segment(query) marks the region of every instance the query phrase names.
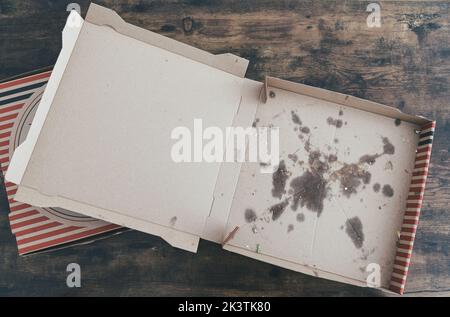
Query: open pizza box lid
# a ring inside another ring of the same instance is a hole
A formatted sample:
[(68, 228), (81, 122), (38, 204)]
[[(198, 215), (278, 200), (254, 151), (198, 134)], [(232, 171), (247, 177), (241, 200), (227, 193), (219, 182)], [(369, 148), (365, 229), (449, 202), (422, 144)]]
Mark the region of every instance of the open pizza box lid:
[[(92, 217), (159, 236), (174, 246), (195, 252), (200, 238), (223, 244), (225, 249), (294, 270), (352, 284), (367, 286), (368, 268), (380, 272), (376, 285), (402, 294), (417, 224), (429, 160), (434, 121), (404, 114), (393, 108), (341, 94), (269, 77), (262, 83), (243, 78), (248, 61), (230, 54), (214, 55), (125, 23), (114, 11), (91, 4), (85, 22), (66, 24), (63, 34), (63, 48), (53, 71), (26, 139), (15, 151), (6, 176), (8, 181), (18, 185), (15, 200), (43, 207), (60, 207)], [(279, 168), (273, 173), (261, 173), (260, 163), (176, 162), (172, 159), (173, 131), (179, 127), (185, 127), (196, 135), (193, 122), (200, 118), (204, 127), (279, 127)], [(80, 17), (73, 11), (68, 21)]]

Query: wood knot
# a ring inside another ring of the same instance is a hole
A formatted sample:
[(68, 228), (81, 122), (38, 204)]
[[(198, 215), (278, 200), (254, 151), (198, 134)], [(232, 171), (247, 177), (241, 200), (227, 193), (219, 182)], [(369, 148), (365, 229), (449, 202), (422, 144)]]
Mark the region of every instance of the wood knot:
[(182, 26), (185, 33), (191, 33), (193, 29), (194, 24), (194, 20), (190, 17), (186, 17), (182, 19)]

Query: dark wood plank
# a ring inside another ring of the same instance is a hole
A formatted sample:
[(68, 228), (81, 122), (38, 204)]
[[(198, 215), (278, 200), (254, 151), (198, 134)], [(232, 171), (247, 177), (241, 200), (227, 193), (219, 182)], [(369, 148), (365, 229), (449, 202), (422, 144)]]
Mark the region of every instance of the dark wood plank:
[[(357, 1), (190, 0), (180, 1), (108, 1), (97, 2), (117, 11), (126, 21), (215, 53), (233, 52), (250, 60), (247, 77), (261, 81), (266, 74), (350, 94), (396, 107), (408, 113), (423, 115), (438, 120), (427, 192), (406, 290), (411, 295), (450, 295), (450, 216), (448, 209), (450, 194), (450, 89), (450, 60), (449, 3), (445, 1), (382, 1), (382, 28), (367, 28), (367, 2)], [(158, 238), (136, 232), (129, 232), (92, 244), (20, 258), (8, 226), (5, 196), (2, 190), (0, 224), (0, 295), (286, 295), (291, 296), (326, 295), (382, 295), (380, 291), (359, 288), (315, 278), (275, 267), (227, 252), (212, 243), (202, 242), (197, 255), (172, 248)], [(55, 63), (61, 44), (61, 30), (65, 22), (67, 1), (24, 1), (0, 0), (0, 79)], [(78, 262), (82, 268), (82, 289), (70, 289), (65, 286), (66, 264)], [(89, 1), (79, 1), (84, 15)]]

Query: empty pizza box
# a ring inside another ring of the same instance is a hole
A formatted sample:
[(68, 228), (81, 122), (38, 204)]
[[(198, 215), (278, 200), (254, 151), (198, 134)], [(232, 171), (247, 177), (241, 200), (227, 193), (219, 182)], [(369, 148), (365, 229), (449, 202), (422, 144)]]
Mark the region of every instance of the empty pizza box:
[[(126, 23), (114, 11), (92, 4), (84, 21), (78, 24), (67, 23), (63, 33), (63, 47), (43, 93), (27, 136), (15, 150), (6, 173), (6, 181), (18, 187), (13, 200), (43, 208), (61, 208), (103, 221), (159, 236), (173, 246), (195, 252), (200, 238), (219, 243), (227, 250), (293, 270), (359, 286), (373, 286), (399, 293), (403, 292), (421, 207), (431, 152), (434, 122), (425, 118), (405, 114), (394, 108), (342, 94), (270, 77), (262, 83), (244, 78), (248, 61), (232, 54), (214, 55)], [(174, 128), (183, 127), (194, 132), (195, 122), (200, 119), (204, 128), (216, 127), (225, 131), (227, 127), (276, 127), (279, 132), (279, 163), (272, 173), (261, 173), (264, 162), (175, 162), (171, 156)], [(76, 12), (72, 12), (68, 20), (81, 19)]]

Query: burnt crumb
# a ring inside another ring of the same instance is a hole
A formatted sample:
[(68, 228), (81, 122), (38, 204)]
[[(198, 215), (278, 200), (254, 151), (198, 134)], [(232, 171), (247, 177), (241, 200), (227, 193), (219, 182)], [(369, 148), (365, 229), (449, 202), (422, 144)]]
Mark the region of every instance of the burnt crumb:
[(343, 111), (341, 109), (339, 112), (339, 116), (342, 116), (343, 115)]
[(270, 207), (269, 210), (272, 214), (272, 220), (274, 221), (278, 219), (283, 213), (284, 212), (287, 205), (288, 205), (288, 201), (287, 199), (283, 201)]
[(335, 119), (331, 117), (328, 117), (327, 119), (327, 123), (330, 125), (332, 125), (336, 127), (337, 128), (341, 128), (343, 124), (342, 120), (338, 119)]
[(380, 189), (380, 187), (381, 187), (379, 183), (375, 183), (373, 186), (373, 188), (374, 192), (378, 193)]
[(252, 127), (256, 127), (260, 120), (259, 118), (256, 118), (252, 124)]
[(296, 220), (299, 222), (303, 222), (305, 219), (305, 217), (303, 213), (299, 213), (298, 215), (297, 213)]
[(391, 143), (387, 137), (383, 137), (382, 140), (384, 145), (383, 148), (383, 153), (391, 155), (395, 153), (395, 148), (393, 144)]
[(347, 220), (345, 225), (347, 234), (351, 239), (357, 249), (360, 249), (363, 245), (364, 239), (363, 226), (361, 221), (358, 217), (354, 217)]
[(348, 198), (353, 194), (356, 193), (356, 189), (363, 183), (366, 184), (370, 183), (371, 175), (370, 173), (362, 169), (356, 164), (345, 164), (342, 168), (335, 172), (339, 177), (343, 194)]
[(389, 185), (384, 185), (382, 191), (383, 195), (387, 197), (392, 197), (394, 195), (394, 191), (392, 187)]
[(289, 224), (288, 227), (287, 231), (288, 233), (294, 230), (294, 225), (293, 224)]
[(298, 158), (298, 156), (294, 153), (292, 154), (288, 154), (288, 158), (292, 160), (294, 163), (297, 162)]
[(270, 91), (269, 94), (270, 98), (275, 98), (276, 95), (274, 91)]
[(399, 126), (402, 122), (401, 119), (397, 119), (399, 118), (395, 119), (394, 124), (395, 122), (395, 126)]
[(333, 154), (330, 154), (328, 157), (328, 161), (329, 163), (336, 162), (337, 160), (337, 156)]
[(326, 197), (328, 188), (327, 187), (327, 183), (321, 174), (316, 172), (306, 171), (303, 175), (295, 178), (291, 181), (290, 185), (294, 192), (293, 197), (293, 201), (291, 207), (293, 210), (297, 210), (299, 203), (302, 207), (305, 206), (310, 210), (318, 213), (319, 217), (323, 209), (323, 202)]
[(291, 114), (293, 123), (300, 125), (302, 124), (302, 123), (298, 115), (293, 111), (291, 111)]
[(177, 220), (177, 217), (175, 216), (171, 218), (170, 221), (170, 225), (173, 226), (174, 226)]
[(249, 208), (245, 210), (244, 216), (247, 223), (249, 223), (253, 222), (257, 220), (257, 216), (254, 210)]
[(303, 127), (300, 129), (301, 132), (306, 134), (310, 133), (310, 131), (309, 127), (305, 127), (307, 126)]
[(282, 160), (279, 164), (278, 170), (274, 172), (272, 176), (273, 189), (272, 190), (272, 196), (281, 199), (282, 195), (286, 192), (285, 188), (287, 179), (289, 178), (289, 173), (286, 168), (286, 166), (284, 160)]

